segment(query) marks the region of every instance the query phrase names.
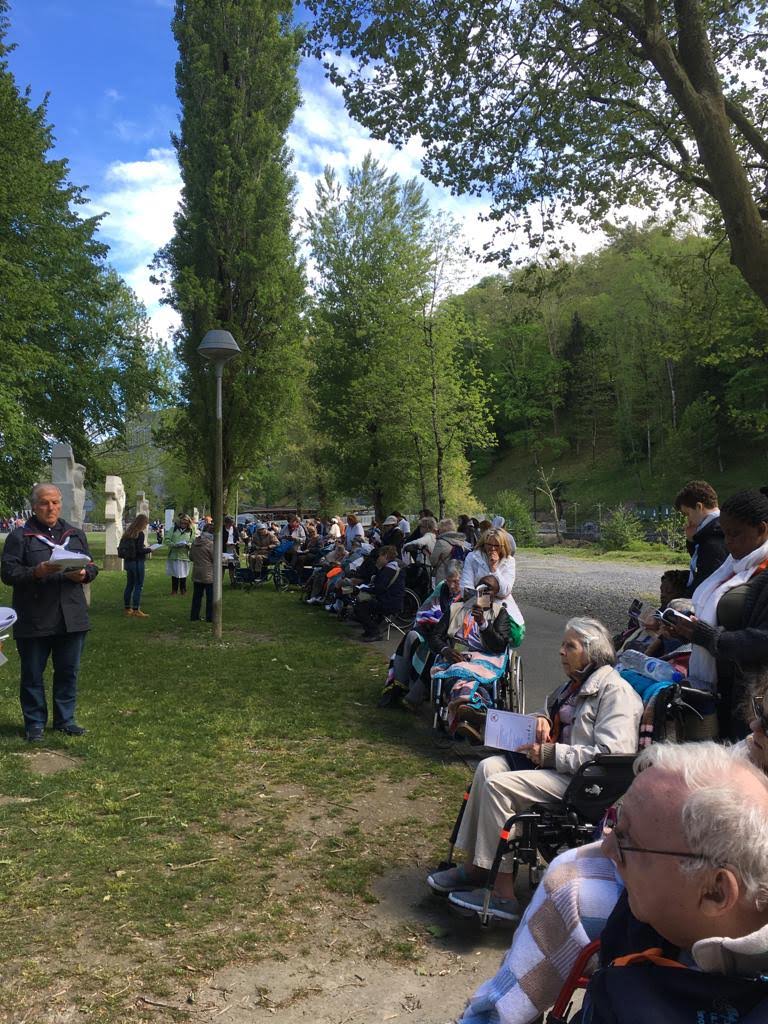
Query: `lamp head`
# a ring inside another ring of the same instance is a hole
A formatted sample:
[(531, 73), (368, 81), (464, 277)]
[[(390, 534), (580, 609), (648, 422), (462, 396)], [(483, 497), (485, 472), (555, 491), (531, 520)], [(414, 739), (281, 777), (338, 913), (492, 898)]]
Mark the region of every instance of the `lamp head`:
[(239, 354), (241, 350), (230, 332), (222, 330), (209, 330), (196, 350), (199, 354), (215, 364), (224, 364)]

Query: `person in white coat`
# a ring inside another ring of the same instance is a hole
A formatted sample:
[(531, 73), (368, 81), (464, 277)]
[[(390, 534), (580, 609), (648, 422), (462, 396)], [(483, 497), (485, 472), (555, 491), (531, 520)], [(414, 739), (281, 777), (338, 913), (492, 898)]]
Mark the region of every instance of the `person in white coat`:
[(466, 558), (461, 579), (461, 590), (476, 589), (479, 580), (491, 573), (499, 579), (500, 587), (499, 596), (503, 598), (511, 593), (515, 579), (515, 560), (512, 554), (508, 533), (490, 528), (482, 534), (475, 549)]

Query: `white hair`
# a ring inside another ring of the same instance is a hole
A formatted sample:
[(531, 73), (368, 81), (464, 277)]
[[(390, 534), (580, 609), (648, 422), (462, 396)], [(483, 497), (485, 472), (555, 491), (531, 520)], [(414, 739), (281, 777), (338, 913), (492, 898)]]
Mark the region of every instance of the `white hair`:
[(580, 617), (574, 617), (567, 621), (565, 628), (566, 632), (570, 631), (576, 634), (585, 649), (589, 662), (598, 667), (608, 665), (615, 666), (616, 658), (615, 651), (612, 639), (605, 625), (595, 619)]
[(56, 490), (61, 498), (61, 493), (60, 489), (57, 485), (52, 483), (41, 482), (34, 485), (31, 492), (30, 501), (31, 506), (33, 506), (37, 503), (40, 493), (45, 490)]
[(450, 559), (446, 565), (446, 578), (450, 576), (461, 576), (463, 569), (463, 562), (458, 559)]
[[(733, 747), (708, 741), (686, 744), (655, 744), (642, 751), (635, 763), (635, 773), (656, 766), (681, 776), (689, 792), (681, 811), (682, 830), (690, 850), (705, 855), (681, 861), (682, 870), (691, 873), (710, 868), (714, 865), (731, 867), (741, 880), (745, 896), (761, 910), (768, 902), (768, 778), (750, 762), (744, 745)], [(752, 775), (766, 795), (762, 806), (755, 806), (754, 796), (744, 792), (742, 770)]]

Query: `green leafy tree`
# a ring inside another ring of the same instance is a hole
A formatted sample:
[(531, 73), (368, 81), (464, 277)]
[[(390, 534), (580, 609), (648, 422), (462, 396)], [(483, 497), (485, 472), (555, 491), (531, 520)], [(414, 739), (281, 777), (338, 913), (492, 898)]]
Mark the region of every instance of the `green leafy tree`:
[(125, 283), (105, 265), (106, 247), (95, 238), (99, 218), (82, 218), (77, 211), (85, 203), (84, 190), (69, 182), (66, 161), (49, 158), (52, 136), (45, 104), (33, 108), (27, 94), (21, 94), (7, 64), (8, 3), (0, 0), (0, 205), (0, 487), (0, 504), (19, 505), (47, 460), (52, 438), (71, 443), (78, 459), (93, 471), (95, 446), (121, 435), (128, 414), (162, 398), (165, 378), (161, 355), (152, 340), (144, 311)]
[(340, 488), (351, 497), (360, 496), (372, 502), (380, 516), (385, 508), (406, 503), (415, 483), (416, 461), (413, 456), (413, 432), (423, 420), (412, 416), (414, 405), (407, 400), (418, 380), (418, 369), (411, 356), (420, 297), (430, 271), (425, 236), (427, 209), (420, 187), (413, 181), (401, 183), (368, 154), (360, 167), (351, 170), (345, 187), (329, 168), (317, 185), (316, 207), (307, 217), (308, 241), (317, 272), (311, 319), (315, 365), (313, 386), (318, 412), (332, 441), (335, 472)]
[(196, 350), (208, 329), (230, 330), (243, 353), (225, 368), (223, 387), (223, 476), (225, 492), (252, 460), (254, 452), (267, 447), (291, 400), (300, 340), (303, 281), (292, 230), (292, 180), (285, 137), (299, 100), (296, 72), (299, 36), (291, 24), (292, 5), (286, 0), (177, 0), (173, 28), (180, 52), (175, 77), (182, 110), (180, 132), (174, 139), (183, 181), (181, 207), (175, 219), (175, 237), (155, 258), (160, 280), (166, 286), (168, 303), (180, 313), (182, 324), (176, 339), (183, 407), (175, 442), (190, 468), (213, 493), (215, 408), (213, 374)]
[(505, 518), (505, 528), (513, 535), (518, 546), (530, 546), (536, 543), (536, 526), (531, 511), (527, 502), (517, 491), (510, 489), (504, 489), (496, 493), (493, 503), (494, 511)]
[[(766, 7), (754, 3), (732, 4), (725, 0), (630, 3), (625, 0), (524, 0), (513, 7), (488, 0), (475, 0), (450, 9), (432, 0), (417, 4), (391, 0), (373, 7), (359, 0), (308, 0), (316, 19), (310, 35), (310, 50), (325, 61), (331, 80), (342, 87), (351, 114), (375, 133), (399, 145), (418, 135), (426, 148), (422, 169), (431, 180), (468, 194), (491, 194), (494, 220), (517, 214), (534, 234), (532, 210), (542, 208), (545, 232), (560, 213), (571, 220), (602, 219), (609, 209), (626, 204), (658, 205), (671, 199), (681, 208), (701, 197), (728, 234), (733, 262), (763, 303), (768, 304), (768, 232), (766, 228), (765, 175), (768, 164), (768, 136), (765, 131)], [(352, 57), (340, 62), (328, 53)]]

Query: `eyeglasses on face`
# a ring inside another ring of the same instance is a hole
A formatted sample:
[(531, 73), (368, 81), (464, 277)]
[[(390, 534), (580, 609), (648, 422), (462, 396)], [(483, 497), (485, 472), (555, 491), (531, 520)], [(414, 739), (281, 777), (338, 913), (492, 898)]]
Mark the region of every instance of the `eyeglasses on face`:
[(616, 849), (616, 859), (621, 866), (625, 866), (625, 853), (634, 852), (679, 857), (677, 858), (712, 860), (706, 854), (653, 849), (626, 845), (622, 841), (622, 836), (618, 826), (620, 811), (620, 805), (614, 805), (607, 810), (602, 827), (603, 837), (612, 836)]

